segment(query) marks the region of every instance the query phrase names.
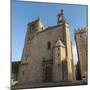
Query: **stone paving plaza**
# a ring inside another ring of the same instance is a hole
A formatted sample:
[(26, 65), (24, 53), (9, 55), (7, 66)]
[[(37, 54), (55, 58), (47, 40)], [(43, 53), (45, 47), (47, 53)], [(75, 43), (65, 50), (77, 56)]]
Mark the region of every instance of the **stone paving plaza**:
[(22, 89), (35, 88), (41, 88), (45, 87), (43, 88), (48, 87), (55, 87), (66, 86), (70, 86), (83, 85), (87, 85), (87, 83), (82, 82), (84, 81), (78, 80), (76, 81), (67, 81), (55, 82), (51, 82), (37, 83), (27, 83), (29, 84), (26, 83), (14, 86), (13, 88), (12, 86), (12, 90)]

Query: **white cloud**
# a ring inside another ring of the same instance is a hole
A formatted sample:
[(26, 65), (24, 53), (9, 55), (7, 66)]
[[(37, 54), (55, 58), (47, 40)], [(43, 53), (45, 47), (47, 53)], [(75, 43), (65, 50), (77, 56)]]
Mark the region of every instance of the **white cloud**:
[(76, 64), (78, 60), (77, 52), (76, 45), (74, 45), (72, 46), (73, 52), (73, 54), (74, 64)]

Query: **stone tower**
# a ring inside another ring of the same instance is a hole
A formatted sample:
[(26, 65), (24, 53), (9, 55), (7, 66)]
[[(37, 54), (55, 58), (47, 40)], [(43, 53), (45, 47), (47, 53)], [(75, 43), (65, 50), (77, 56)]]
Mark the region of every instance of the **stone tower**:
[(63, 30), (64, 28), (64, 34), (65, 38), (64, 39), (64, 43), (66, 47), (66, 56), (67, 66), (68, 80), (72, 80), (73, 78), (72, 65), (73, 59), (72, 52), (72, 48), (70, 39), (70, 35), (69, 26), (65, 19), (63, 9), (60, 10), (62, 11), (58, 14), (57, 18), (58, 18), (57, 24), (60, 25), (64, 25)]
[[(39, 32), (43, 31), (45, 28), (43, 24), (41, 23), (40, 18), (35, 19), (37, 20), (31, 22), (27, 24), (27, 32), (25, 38), (24, 46), (21, 59), (21, 64), (19, 68), (19, 72), (20, 71), (18, 76), (18, 80), (22, 82), (26, 81), (24, 80), (26, 79), (28, 82), (28, 77), (27, 79), (28, 76), (25, 77), (27, 78), (24, 78), (23, 78), (21, 74), (25, 75), (25, 73), (28, 73), (26, 71), (28, 67), (29, 63), (31, 59), (30, 58), (32, 51), (30, 50), (31, 44), (31, 43), (33, 39), (37, 34)], [(22, 81), (21, 80), (22, 78)]]
[(39, 32), (43, 31), (45, 28), (43, 24), (41, 22), (39, 18), (36, 19), (36, 20), (32, 22), (27, 24), (27, 31), (25, 41), (24, 47), (23, 51), (24, 49), (22, 57), (22, 63), (28, 63), (28, 59), (27, 59), (30, 55), (30, 47), (31, 41), (37, 34)]
[(87, 38), (87, 29), (85, 28), (80, 28), (82, 29), (75, 30), (75, 38), (77, 50), (78, 58), (78, 64), (77, 62), (78, 66), (77, 64), (78, 67), (76, 68), (80, 69), (76, 72), (78, 72), (78, 79), (82, 79), (84, 75), (85, 77), (87, 73), (87, 41), (88, 43)]
[(61, 81), (68, 80), (67, 66), (66, 53), (65, 45), (63, 43), (60, 39), (58, 39), (55, 46), (54, 51), (54, 53), (53, 58), (54, 56), (53, 61), (54, 59), (53, 64), (53, 70), (55, 70), (54, 73), (55, 71), (54, 75), (55, 81)]

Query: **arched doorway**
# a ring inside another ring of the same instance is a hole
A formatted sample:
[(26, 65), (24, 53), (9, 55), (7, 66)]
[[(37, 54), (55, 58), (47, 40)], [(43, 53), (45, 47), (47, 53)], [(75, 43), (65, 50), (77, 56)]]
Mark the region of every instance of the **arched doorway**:
[(45, 71), (44, 76), (45, 74), (44, 80), (47, 81), (51, 81), (52, 79), (52, 69), (51, 64), (50, 66), (46, 66), (45, 69)]

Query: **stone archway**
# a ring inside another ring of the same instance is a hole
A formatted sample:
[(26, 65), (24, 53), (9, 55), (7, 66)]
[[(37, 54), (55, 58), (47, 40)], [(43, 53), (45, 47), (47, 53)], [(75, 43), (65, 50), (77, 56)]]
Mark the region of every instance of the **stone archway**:
[(47, 81), (51, 81), (52, 79), (52, 68), (50, 64), (49, 66), (47, 66), (45, 67), (44, 80)]

